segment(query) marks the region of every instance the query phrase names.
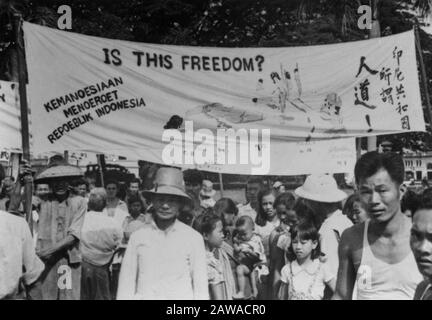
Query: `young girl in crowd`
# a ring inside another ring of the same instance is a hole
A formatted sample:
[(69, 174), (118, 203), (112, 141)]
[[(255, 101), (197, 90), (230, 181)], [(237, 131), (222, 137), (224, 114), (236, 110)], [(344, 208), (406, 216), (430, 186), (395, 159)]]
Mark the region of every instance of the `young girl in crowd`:
[(257, 281), (260, 281), (262, 275), (268, 275), (267, 260), (265, 254), (263, 245), (260, 236), (254, 233), (255, 224), (250, 216), (242, 216), (237, 220), (236, 225), (235, 235), (233, 239), (234, 253), (235, 258), (241, 263), (236, 268), (237, 281), (239, 290), (235, 297), (238, 299), (245, 299), (246, 280), (249, 279), (252, 291), (252, 295), (255, 299), (258, 295)]
[(274, 204), (275, 198), (274, 190), (270, 189), (263, 189), (258, 194), (258, 212), (256, 218), (256, 226), (255, 231), (261, 238), (264, 246), (265, 252), (267, 259), (269, 259), (269, 239), (270, 235), (274, 229), (280, 225), (280, 221), (278, 217), (274, 208)]
[(238, 209), (233, 200), (229, 198), (221, 198), (215, 203), (214, 210), (215, 214), (221, 218), (224, 230), (225, 241), (232, 246), (232, 235), (235, 229), (235, 224), (237, 217), (238, 213)]
[(306, 221), (302, 221), (290, 232), (292, 237), (289, 255), (290, 262), (283, 267), (281, 273), (281, 284), (279, 292), (279, 299), (284, 300), (322, 300), (324, 296), (325, 285), (327, 285), (334, 291), (336, 283), (336, 279), (330, 273), (326, 264), (320, 261), (319, 233), (315, 226), (311, 223)]
[(368, 219), (368, 215), (366, 211), (363, 207), (360, 201), (359, 195), (357, 193), (353, 193), (355, 194), (350, 195), (345, 202), (342, 213), (347, 216), (353, 223), (354, 224), (358, 224), (363, 222), (367, 220)]
[(277, 298), (277, 289), (274, 289), (280, 280), (280, 272), (285, 263), (285, 253), (291, 243), (291, 239), (290, 230), (297, 225), (298, 221), (297, 215), (294, 209), (295, 205), (295, 198), (293, 194), (288, 192), (278, 195), (274, 203), (274, 208), (281, 224), (273, 230), (269, 237), (270, 255), (269, 267), (270, 271), (269, 292), (270, 297)]
[(194, 229), (201, 233), (204, 239), (206, 251), (207, 270), (209, 286), (209, 291), (210, 299), (215, 300), (232, 300), (235, 290), (235, 284), (231, 268), (230, 267), (229, 260), (224, 251), (219, 249), (222, 247), (224, 238), (221, 218), (211, 213), (206, 213), (199, 216), (194, 220), (193, 225)]

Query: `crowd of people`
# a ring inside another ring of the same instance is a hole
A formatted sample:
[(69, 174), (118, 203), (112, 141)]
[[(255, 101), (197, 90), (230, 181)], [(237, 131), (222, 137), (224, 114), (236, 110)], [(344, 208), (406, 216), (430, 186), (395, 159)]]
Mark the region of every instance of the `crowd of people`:
[[(339, 188), (333, 176), (325, 174), (308, 176), (302, 185), (290, 193), (279, 180), (270, 186), (253, 176), (245, 186), (246, 203), (237, 203), (226, 197), (217, 199), (213, 184), (197, 170), (182, 171), (173, 167), (162, 167), (157, 171), (152, 189), (141, 190), (141, 182), (138, 178), (129, 182), (126, 194), (121, 200), (118, 181), (106, 181), (103, 188), (85, 180), (78, 168), (61, 162), (52, 165), (33, 178), (28, 166), (23, 166), (18, 180), (8, 177), (3, 178), (0, 211), (0, 299), (75, 299), (92, 300), (155, 299), (274, 300), (369, 299), (432, 300), (432, 188), (417, 194), (404, 186), (404, 166), (401, 156), (393, 153), (368, 152), (358, 159), (355, 168), (355, 189), (350, 196)], [(22, 187), (34, 183), (33, 214), (30, 226), (23, 217)]]

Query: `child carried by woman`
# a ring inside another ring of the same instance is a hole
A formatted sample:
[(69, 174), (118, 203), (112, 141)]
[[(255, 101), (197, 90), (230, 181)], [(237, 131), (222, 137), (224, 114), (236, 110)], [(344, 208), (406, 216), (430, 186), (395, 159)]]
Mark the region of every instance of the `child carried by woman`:
[(252, 291), (252, 295), (255, 299), (258, 294), (257, 281), (259, 281), (262, 275), (268, 275), (269, 271), (267, 265), (267, 261), (263, 244), (260, 236), (254, 233), (255, 225), (251, 217), (247, 216), (242, 216), (237, 220), (236, 225), (235, 235), (233, 239), (234, 254), (236, 259), (240, 262), (236, 269), (237, 281), (239, 290), (235, 296), (236, 299), (244, 299), (245, 297), (246, 280), (249, 279), (250, 281)]

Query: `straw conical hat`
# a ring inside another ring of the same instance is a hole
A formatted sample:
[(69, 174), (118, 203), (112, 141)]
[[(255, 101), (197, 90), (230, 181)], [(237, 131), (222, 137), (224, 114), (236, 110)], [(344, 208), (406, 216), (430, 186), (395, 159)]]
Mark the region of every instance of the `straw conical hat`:
[(44, 170), (36, 176), (35, 181), (35, 182), (43, 180), (48, 180), (58, 178), (67, 178), (80, 177), (84, 176), (82, 170), (78, 167), (70, 165), (57, 165), (48, 168)]

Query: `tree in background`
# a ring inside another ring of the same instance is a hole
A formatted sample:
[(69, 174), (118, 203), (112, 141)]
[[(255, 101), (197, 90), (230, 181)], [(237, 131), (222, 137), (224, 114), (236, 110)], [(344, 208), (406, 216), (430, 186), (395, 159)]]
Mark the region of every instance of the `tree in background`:
[[(368, 30), (359, 30), (357, 23), (359, 15), (356, 11), (360, 5), (369, 5), (374, 8), (374, 14), (378, 21), (374, 25), (374, 31), (379, 29), (382, 36), (399, 33), (412, 29), (413, 25), (423, 16), (431, 13), (431, 0), (423, 0), (261, 0), (125, 0), (121, 1), (101, 0), (76, 0), (72, 1), (58, 0), (0, 0), (0, 79), (11, 80), (15, 61), (12, 54), (13, 42), (11, 38), (13, 12), (21, 12), (25, 20), (56, 28), (58, 16), (57, 7), (66, 4), (71, 6), (73, 14), (73, 32), (109, 38), (163, 44), (238, 47), (277, 46), (299, 46), (325, 44), (366, 39), (369, 34)], [(431, 134), (410, 133), (378, 138), (380, 140), (391, 140), (398, 149), (432, 150)], [(420, 36), (428, 78), (432, 80), (432, 37), (421, 31)], [(426, 106), (424, 93), (422, 88), (423, 105)]]

